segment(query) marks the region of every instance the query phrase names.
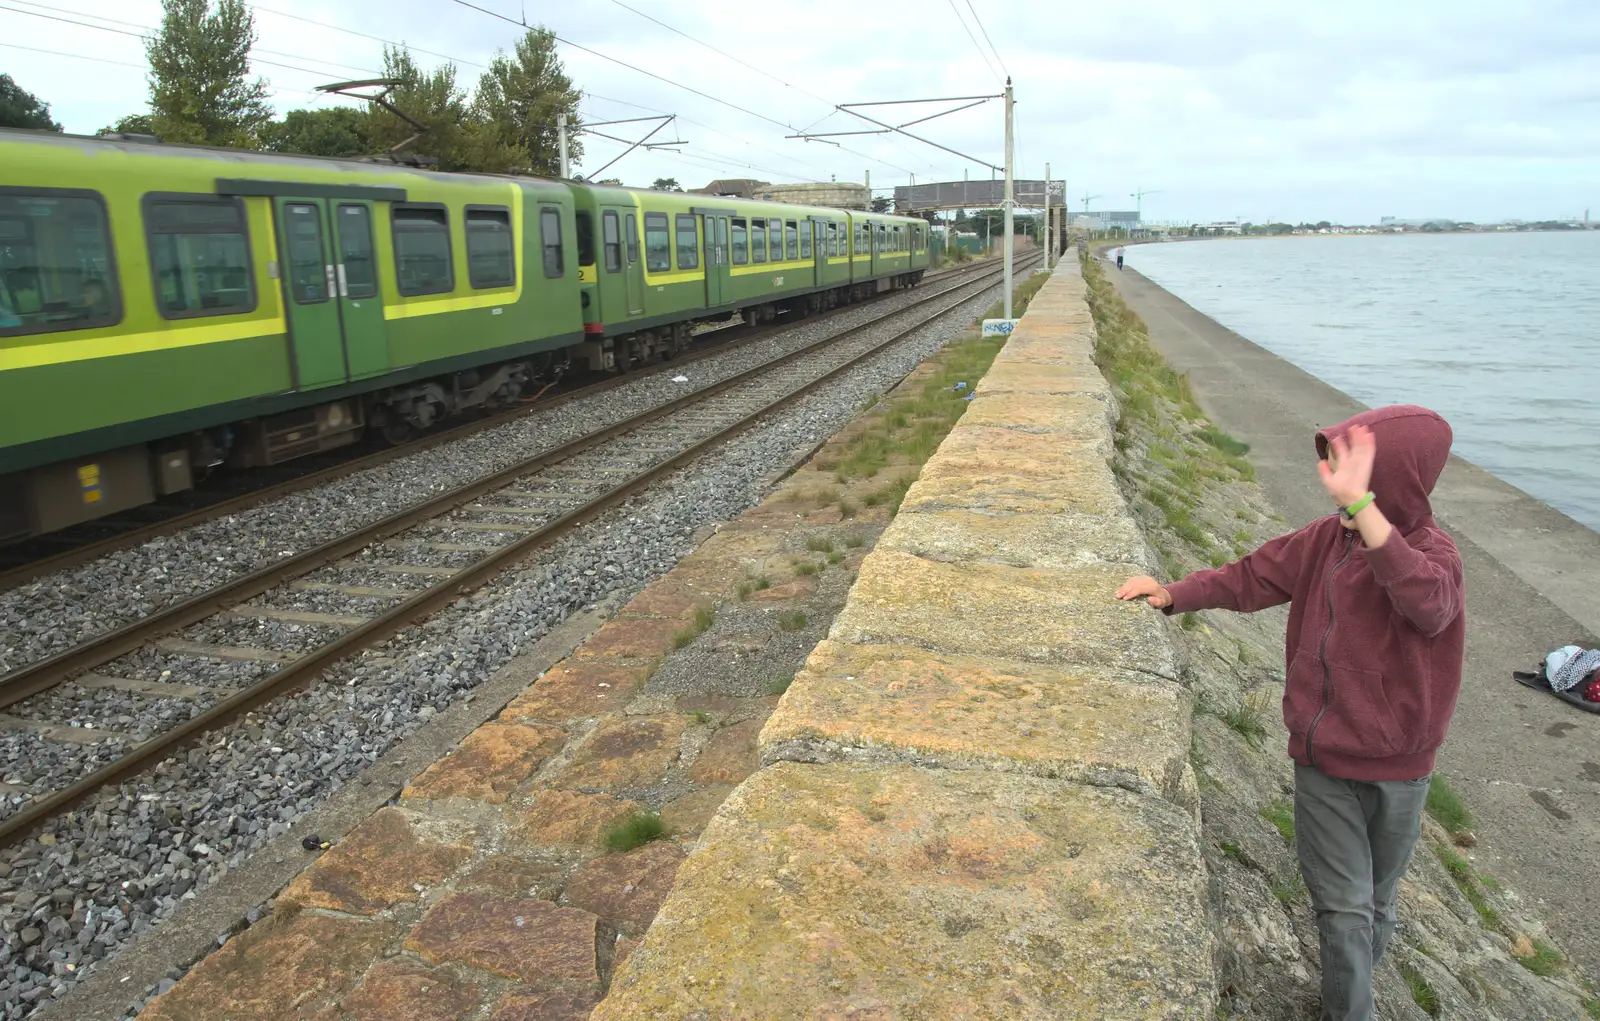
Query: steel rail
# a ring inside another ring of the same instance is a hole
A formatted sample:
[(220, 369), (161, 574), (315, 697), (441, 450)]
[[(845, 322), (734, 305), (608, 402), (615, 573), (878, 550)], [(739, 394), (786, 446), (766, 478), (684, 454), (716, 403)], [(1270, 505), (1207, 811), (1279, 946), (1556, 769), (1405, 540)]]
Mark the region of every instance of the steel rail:
[[(729, 343), (712, 342), (671, 360), (620, 374), (518, 407), (450, 427), (391, 448), (362, 455), (145, 524), (0, 571), (0, 594), (51, 573), (82, 565), (103, 556), (231, 514), (242, 512), (267, 502), (449, 443), (584, 398), (597, 395), (637, 380), (684, 367), (757, 342), (810, 321), (815, 322), (867, 305), (871, 301), (843, 306), (824, 314), (822, 319), (795, 320), (746, 332)], [(981, 276), (983, 267), (960, 267), (924, 276), (922, 284), (957, 276)], [(700, 335), (705, 338), (720, 333), (720, 329)]]
[[(961, 297), (822, 374), (706, 436), (662, 462), (634, 474), (620, 484), (549, 521), (534, 532), (486, 556), (442, 582), (425, 589), (391, 609), (293, 661), (169, 731), (140, 743), (122, 756), (73, 783), (35, 801), (0, 823), (0, 848), (9, 845), (44, 820), (69, 809), (104, 788), (137, 773), (193, 739), (222, 726), (254, 708), (313, 682), (326, 667), (388, 638), (458, 600), (536, 550), (549, 545), (594, 516), (618, 504), (658, 478), (751, 427), (755, 423), (972, 300), (981, 290)], [(878, 324), (869, 322), (759, 366), (713, 387), (671, 402), (674, 409), (703, 400), (815, 350)], [(626, 430), (610, 427), (604, 433), (626, 432), (671, 413), (664, 407), (638, 416)], [(346, 540), (337, 540), (312, 552), (320, 558), (333, 545), (346, 546)], [(923, 304), (966, 285), (959, 285), (916, 303)], [(481, 482), (469, 485), (478, 492), (488, 488)], [(214, 604), (212, 593), (201, 599)]]
[(291, 581), (422, 522), (439, 516), (519, 478), (565, 460), (610, 439), (738, 385), (781, 364), (875, 327), (885, 319), (900, 315), (984, 279), (981, 274), (975, 279), (963, 280), (876, 319), (826, 337), (725, 379), (530, 457), (287, 558), (267, 564), (230, 581), (48, 657), (0, 675), (0, 710), (143, 646), (152, 637), (180, 630), (281, 584)]

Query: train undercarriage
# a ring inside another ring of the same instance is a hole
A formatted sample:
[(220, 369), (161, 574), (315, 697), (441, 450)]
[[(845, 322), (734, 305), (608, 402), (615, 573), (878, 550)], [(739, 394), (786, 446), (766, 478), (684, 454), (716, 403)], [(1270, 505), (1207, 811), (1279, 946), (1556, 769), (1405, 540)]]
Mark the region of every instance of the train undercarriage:
[(466, 412), (500, 410), (561, 379), (576, 364), (596, 372), (627, 372), (680, 356), (692, 344), (694, 325), (729, 321), (736, 313), (753, 326), (806, 317), (870, 298), (885, 291), (917, 286), (924, 273), (918, 272), (796, 296), (610, 338), (598, 338), (569, 347), (251, 419), (97, 453), (0, 476), (0, 542), (14, 541), (94, 520), (195, 488), (195, 484), (218, 470), (261, 468), (356, 443), (371, 432), (396, 445), (417, 437), (439, 423)]

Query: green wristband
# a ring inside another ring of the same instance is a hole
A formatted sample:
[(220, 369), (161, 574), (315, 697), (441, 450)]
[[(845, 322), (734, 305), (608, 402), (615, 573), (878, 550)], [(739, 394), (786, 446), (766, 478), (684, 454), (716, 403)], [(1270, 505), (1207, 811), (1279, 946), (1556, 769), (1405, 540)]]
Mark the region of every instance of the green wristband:
[(1370, 491), (1361, 498), (1348, 506), (1341, 508), (1341, 514), (1348, 519), (1352, 519), (1374, 501), (1375, 497), (1374, 493)]

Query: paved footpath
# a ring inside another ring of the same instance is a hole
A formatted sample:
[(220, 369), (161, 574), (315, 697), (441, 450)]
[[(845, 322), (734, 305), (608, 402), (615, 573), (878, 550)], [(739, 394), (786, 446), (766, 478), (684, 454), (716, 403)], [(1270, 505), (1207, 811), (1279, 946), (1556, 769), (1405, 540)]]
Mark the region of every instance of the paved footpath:
[[(1510, 671), (1528, 668), (1552, 648), (1569, 643), (1594, 645), (1600, 617), (1600, 536), (1463, 460), (1452, 460), (1435, 495), (1435, 509), (1462, 549), (1467, 577), (1468, 646), (1463, 693), (1439, 767), (1461, 792), (1479, 819), (1474, 861), (1536, 903), (1557, 939), (1589, 976), (1600, 978), (1600, 785), (1600, 718), (1516, 685)], [(1191, 308), (1135, 271), (1117, 272), (1112, 264), (1107, 273), (1125, 299), (1144, 320), (1155, 345), (1191, 382), (1204, 411), (1223, 428), (1248, 444), (1263, 490), (1293, 527), (1328, 512), (1328, 502), (1315, 473), (1312, 437), (1317, 427), (1341, 421), (1364, 406)]]

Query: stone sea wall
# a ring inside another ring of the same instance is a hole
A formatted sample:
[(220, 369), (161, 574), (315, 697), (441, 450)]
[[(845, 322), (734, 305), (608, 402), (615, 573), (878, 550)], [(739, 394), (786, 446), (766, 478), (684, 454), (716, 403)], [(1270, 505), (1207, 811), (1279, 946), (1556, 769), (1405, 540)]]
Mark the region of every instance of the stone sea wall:
[(736, 788), (707, 827), (644, 940), (619, 969), (595, 1020), (695, 1018), (1211, 1018), (1218, 998), (1215, 943), (1199, 837), (1197, 788), (1189, 759), (1193, 708), (1169, 622), (1145, 607), (1110, 600), (1117, 582), (1155, 567), (1112, 471), (1115, 396), (1092, 360), (1095, 334), (1078, 265), (1069, 262), (1042, 288), (958, 423), (907, 495), (899, 514), (864, 563), (844, 608), (759, 735), (763, 767)]

